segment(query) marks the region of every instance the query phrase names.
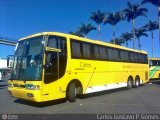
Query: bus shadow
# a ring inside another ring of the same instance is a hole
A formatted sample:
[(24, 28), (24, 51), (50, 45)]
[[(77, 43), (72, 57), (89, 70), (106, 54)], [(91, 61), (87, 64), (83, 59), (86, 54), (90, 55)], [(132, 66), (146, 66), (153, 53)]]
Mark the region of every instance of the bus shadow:
[[(13, 102), (17, 103), (31, 106), (41, 108), (51, 106), (60, 104), (65, 103), (66, 103), (67, 99), (66, 98), (62, 98), (64, 99), (55, 100), (44, 102), (39, 102), (41, 103), (29, 101), (21, 99), (17, 99)], [(93, 97), (102, 96), (108, 94), (110, 94), (118, 92), (126, 91), (128, 89), (124, 87), (125, 88), (120, 88), (109, 90), (97, 92), (83, 95), (78, 95), (77, 98), (78, 99), (92, 98)], [(135, 89), (137, 88), (133, 88), (131, 89)], [(143, 87), (142, 85), (141, 87)]]
[[(39, 103), (25, 100), (21, 99), (17, 99), (13, 102), (17, 103), (31, 106), (41, 108), (51, 106), (60, 104), (65, 103), (66, 103), (67, 99), (65, 97), (64, 99), (54, 100), (45, 102), (41, 102)], [(96, 93), (92, 93), (84, 95), (79, 95), (78, 94), (77, 99), (82, 99), (95, 97), (104, 95), (109, 94), (116, 93), (114, 92), (119, 92), (127, 90), (127, 88), (119, 88), (117, 89), (109, 90), (97, 92)]]
[(81, 99), (89, 98), (93, 97), (102, 96), (108, 94), (110, 94), (123, 91), (127, 90), (127, 88), (123, 87), (125, 88), (120, 88), (109, 90), (102, 91), (93, 93), (91, 93), (83, 95), (79, 95), (78, 98)]
[(29, 106), (41, 108), (51, 106), (60, 104), (65, 103), (66, 103), (67, 100), (65, 99), (54, 100), (45, 102), (39, 102), (41, 103), (29, 101), (20, 99), (17, 99), (13, 101), (16, 103), (17, 103), (25, 105), (29, 105)]

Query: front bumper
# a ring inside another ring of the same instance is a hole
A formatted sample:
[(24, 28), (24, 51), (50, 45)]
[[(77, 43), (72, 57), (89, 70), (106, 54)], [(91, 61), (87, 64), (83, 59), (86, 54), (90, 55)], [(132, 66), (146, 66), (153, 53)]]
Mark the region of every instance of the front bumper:
[(14, 97), (26, 100), (37, 102), (42, 102), (41, 94), (41, 90), (28, 90), (24, 88), (9, 87), (8, 90), (10, 95)]

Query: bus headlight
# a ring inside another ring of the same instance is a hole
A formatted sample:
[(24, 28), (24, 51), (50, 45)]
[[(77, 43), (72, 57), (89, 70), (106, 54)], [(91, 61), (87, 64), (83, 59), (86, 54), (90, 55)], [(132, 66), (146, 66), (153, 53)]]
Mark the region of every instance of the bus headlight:
[(33, 90), (39, 90), (40, 88), (40, 86), (39, 85), (27, 84), (25, 86), (26, 89)]

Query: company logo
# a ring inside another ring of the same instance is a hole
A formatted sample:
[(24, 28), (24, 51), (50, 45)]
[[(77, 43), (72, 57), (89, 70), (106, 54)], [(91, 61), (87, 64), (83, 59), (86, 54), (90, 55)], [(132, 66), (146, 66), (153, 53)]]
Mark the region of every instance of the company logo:
[(7, 114), (2, 114), (2, 119), (5, 120), (8, 118)]
[(2, 114), (2, 120), (18, 120), (18, 115), (10, 114)]

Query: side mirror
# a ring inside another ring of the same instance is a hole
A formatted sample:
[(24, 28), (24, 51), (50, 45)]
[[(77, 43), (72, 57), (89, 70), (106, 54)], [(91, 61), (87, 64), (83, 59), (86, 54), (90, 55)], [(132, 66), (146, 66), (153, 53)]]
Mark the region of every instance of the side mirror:
[(9, 68), (13, 68), (13, 65), (15, 56), (14, 55), (11, 55), (7, 56), (7, 67)]

